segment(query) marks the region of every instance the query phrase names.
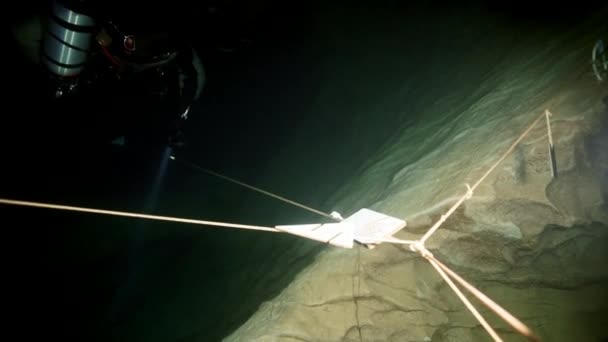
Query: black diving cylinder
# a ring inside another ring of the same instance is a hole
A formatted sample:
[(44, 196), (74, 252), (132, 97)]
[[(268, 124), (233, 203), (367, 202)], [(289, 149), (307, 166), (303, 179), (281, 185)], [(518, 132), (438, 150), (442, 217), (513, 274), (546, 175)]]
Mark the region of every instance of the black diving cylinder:
[(86, 8), (81, 1), (54, 0), (52, 3), (48, 23), (42, 44), (43, 43), (41, 59), (42, 64), (54, 75), (60, 77), (66, 77), (70, 78), (79, 75), (83, 70), (88, 59), (96, 22), (94, 18), (86, 13)]

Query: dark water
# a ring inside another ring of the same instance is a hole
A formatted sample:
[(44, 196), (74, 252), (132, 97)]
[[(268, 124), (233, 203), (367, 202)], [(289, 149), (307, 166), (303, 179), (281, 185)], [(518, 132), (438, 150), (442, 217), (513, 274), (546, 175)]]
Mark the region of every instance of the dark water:
[[(230, 26), (220, 34), (229, 36), (240, 29), (251, 35), (255, 45), (243, 51), (227, 55), (214, 52), (208, 42), (219, 37), (200, 31), (195, 10), (188, 19), (190, 32), (208, 70), (208, 83), (202, 99), (194, 105), (187, 131), (191, 146), (178, 156), (330, 212), (327, 198), (362, 167), (366, 161), (402, 123), (403, 117), (385, 108), (381, 124), (372, 114), (364, 120), (387, 134), (348, 131), (354, 112), (373, 108), (387, 96), (385, 89), (405, 82), (397, 75), (409, 75), (410, 92), (401, 93), (403, 105), (415, 109), (456, 85), (433, 83), (441, 89), (416, 89), (416, 85), (457, 57), (461, 46), (450, 44), (450, 36), (470, 35), (468, 45), (473, 48), (481, 32), (492, 37), (491, 17), (478, 17), (490, 13), (503, 23), (511, 22), (515, 32), (560, 30), (563, 25), (575, 25), (592, 7), (575, 12), (562, 7), (497, 6), (472, 3), (449, 7), (417, 6), (402, 7), (390, 2), (371, 8), (364, 4), (287, 6), (263, 1), (248, 12), (245, 28)], [(22, 337), (39, 334), (83, 340), (178, 341), (215, 341), (230, 333), (252, 314), (263, 301), (272, 298), (325, 246), (278, 234), (231, 231), (177, 224), (1, 206), (7, 268), (5, 279), (8, 308)], [(57, 126), (53, 118), (58, 115), (45, 106), (37, 90), (39, 73), (16, 55), (11, 55), (10, 91), (3, 115), (0, 197), (132, 211), (140, 211), (213, 220), (266, 225), (319, 220), (314, 216), (173, 163), (162, 169), (163, 150), (127, 151), (84, 143), (82, 139), (91, 130), (79, 121)], [(390, 49), (411, 49), (407, 62)], [(428, 60), (428, 45), (436, 38), (446, 44), (434, 45), (432, 59)], [(400, 34), (408, 44), (391, 45)], [(361, 73), (353, 72), (352, 65), (361, 65)], [(412, 126), (421, 118), (410, 117)], [(364, 70), (375, 65), (375, 73)]]

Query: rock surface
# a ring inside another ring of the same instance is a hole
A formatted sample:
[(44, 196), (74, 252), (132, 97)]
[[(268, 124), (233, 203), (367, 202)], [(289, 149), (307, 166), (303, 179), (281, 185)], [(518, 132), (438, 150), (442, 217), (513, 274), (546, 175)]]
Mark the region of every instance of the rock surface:
[[(512, 55), (507, 64), (499, 64), (492, 74), (483, 77), (476, 90), (481, 94), (454, 116), (434, 117), (402, 130), (399, 137), (393, 137), (382, 153), (362, 170), (359, 177), (343, 188), (334, 198), (343, 214), (365, 207), (408, 220), (408, 227), (396, 236), (405, 239), (419, 238), (466, 190), (464, 183), (473, 184), (529, 124), (547, 108), (552, 112), (552, 130), (557, 154), (558, 178), (552, 178), (548, 155), (547, 129), (543, 119), (513, 153), (482, 183), (473, 196), (428, 241), (427, 246), (434, 255), (527, 324), (545, 341), (603, 341), (608, 335), (604, 327), (608, 313), (608, 250), (607, 169), (608, 134), (605, 102), (606, 90), (585, 74), (584, 56), (572, 51), (558, 65), (548, 66), (540, 61), (565, 48), (557, 44), (538, 49), (528, 42), (519, 47), (531, 55)], [(326, 249), (277, 296), (263, 304), (247, 322), (225, 340), (232, 341), (482, 341), (491, 339), (429, 263), (403, 246), (382, 245), (372, 250), (357, 247), (352, 250)], [(506, 341), (524, 341), (490, 311), (479, 308)], [(573, 38), (582, 32), (575, 31), (561, 37), (586, 47), (585, 37)], [(459, 101), (448, 97), (438, 101)], [(436, 108), (450, 108), (444, 102)]]

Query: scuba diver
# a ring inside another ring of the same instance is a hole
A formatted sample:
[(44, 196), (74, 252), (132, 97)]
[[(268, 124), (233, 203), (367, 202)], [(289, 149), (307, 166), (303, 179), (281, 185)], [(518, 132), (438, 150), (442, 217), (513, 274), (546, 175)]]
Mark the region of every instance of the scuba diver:
[(118, 3), (114, 6), (106, 2), (74, 0), (54, 0), (50, 6), (42, 38), (40, 50), (40, 63), (48, 75), (46, 85), (48, 97), (70, 117), (69, 122), (79, 122), (79, 129), (91, 129), (86, 134), (123, 146), (168, 145), (172, 147), (184, 147), (183, 126), (189, 115), (191, 106), (200, 97), (205, 81), (205, 72), (201, 61), (192, 45), (179, 33), (177, 22), (171, 18), (169, 13), (150, 14), (149, 8), (131, 7)]

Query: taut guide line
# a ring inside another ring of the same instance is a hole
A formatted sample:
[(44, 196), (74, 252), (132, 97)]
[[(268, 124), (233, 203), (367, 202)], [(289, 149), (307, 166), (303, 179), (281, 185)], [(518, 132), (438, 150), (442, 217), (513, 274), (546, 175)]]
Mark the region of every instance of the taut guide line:
[(430, 263), (489, 334), (494, 341), (503, 341), (456, 285), (453, 279), (511, 326), (516, 331), (532, 341), (541, 341), (527, 326), (434, 257), (432, 253), (425, 247), (425, 243), (462, 203), (472, 197), (474, 191), (487, 177), (514, 149), (529, 133), (542, 118), (546, 118), (549, 141), (549, 157), (553, 177), (557, 177), (557, 167), (550, 123), (551, 112), (545, 110), (512, 144), (504, 154), (471, 186), (467, 185), (467, 192), (418, 240), (402, 240), (392, 236), (406, 226), (406, 221), (364, 208), (345, 219), (337, 212), (326, 213), (258, 188), (171, 156), (171, 159), (230, 182), (336, 221), (338, 223), (329, 223), (298, 225), (279, 225), (271, 227), (248, 225), (147, 214), (44, 203), (0, 198), (0, 204), (32, 207), (72, 211), (182, 223), (275, 232), (283, 232), (319, 241), (343, 248), (351, 248), (357, 242), (371, 249), (382, 243), (389, 243), (409, 245), (411, 251), (418, 253)]

